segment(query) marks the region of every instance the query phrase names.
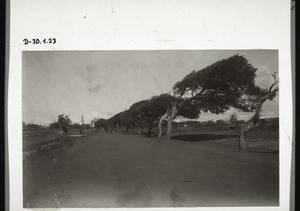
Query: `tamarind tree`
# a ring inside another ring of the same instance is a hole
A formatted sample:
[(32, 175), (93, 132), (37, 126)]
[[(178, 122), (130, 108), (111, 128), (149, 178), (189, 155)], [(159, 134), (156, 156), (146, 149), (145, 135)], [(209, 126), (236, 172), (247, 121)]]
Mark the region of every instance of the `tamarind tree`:
[[(240, 99), (246, 93), (251, 93), (247, 90), (255, 90), (255, 85), (256, 69), (249, 63), (247, 59), (239, 55), (235, 55), (229, 58), (221, 60), (201, 70), (191, 72), (173, 86), (173, 99), (172, 104), (161, 118), (159, 122), (161, 128), (162, 121), (167, 121), (167, 137), (170, 138), (172, 131), (172, 122), (179, 114), (180, 109), (187, 105), (194, 107), (203, 112), (209, 112), (217, 114), (223, 113), (232, 107), (236, 108), (243, 111), (249, 111), (252, 109)], [(159, 138), (161, 135), (161, 131), (158, 136)]]
[(252, 117), (246, 123), (242, 125), (240, 131), (239, 146), (239, 150), (241, 151), (245, 151), (246, 149), (246, 141), (245, 134), (246, 134), (256, 127), (260, 118), (261, 114), (262, 107), (265, 102), (269, 100), (274, 100), (279, 90), (277, 76), (277, 72), (275, 72), (271, 74), (274, 80), (274, 81), (270, 86), (268, 89), (263, 89), (257, 86), (251, 87), (242, 95), (240, 99), (240, 103), (247, 107), (249, 111), (254, 111), (254, 113)]

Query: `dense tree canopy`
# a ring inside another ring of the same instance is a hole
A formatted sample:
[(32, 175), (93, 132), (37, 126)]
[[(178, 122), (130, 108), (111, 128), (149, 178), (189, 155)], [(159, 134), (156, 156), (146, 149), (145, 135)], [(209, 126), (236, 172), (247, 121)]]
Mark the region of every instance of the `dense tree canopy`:
[[(273, 100), (277, 93), (278, 89), (273, 87), (277, 85), (277, 81), (268, 89), (263, 89), (255, 84), (256, 73), (257, 69), (252, 66), (245, 57), (239, 55), (235, 55), (229, 58), (221, 60), (198, 71), (193, 71), (187, 75), (180, 81), (175, 84), (172, 89), (173, 94), (163, 94), (155, 96), (149, 99), (140, 101), (130, 106), (130, 108), (113, 116), (109, 119), (100, 119), (95, 122), (95, 127), (105, 127), (108, 125), (115, 128), (119, 126), (125, 127), (127, 131), (130, 127), (135, 128), (148, 127), (148, 135), (151, 136), (151, 131), (154, 126), (158, 124), (159, 128), (159, 138), (162, 133), (162, 123), (167, 120), (167, 136), (170, 137), (172, 130), (172, 123), (178, 116), (194, 119), (198, 118), (201, 112), (209, 112), (217, 114), (223, 113), (231, 108), (235, 108), (245, 112), (254, 111), (259, 114), (262, 103), (268, 100)], [(253, 117), (254, 123), (260, 115), (256, 115)], [(272, 76), (276, 79), (276, 74)]]
[(197, 71), (193, 71), (173, 86), (173, 91), (175, 102), (169, 110), (163, 115), (162, 120), (168, 120), (168, 125), (167, 136), (170, 137), (172, 129), (172, 122), (180, 113), (180, 109), (186, 104), (196, 108), (201, 111), (205, 112), (209, 112), (217, 114), (223, 113), (232, 107), (244, 111), (250, 111), (256, 108), (254, 107), (249, 99), (254, 95), (263, 95), (264, 90), (255, 85), (256, 70), (243, 56), (235, 55), (229, 58), (221, 60), (203, 69)]
[(178, 99), (186, 98), (197, 104), (201, 110), (205, 112), (209, 111), (216, 114), (223, 113), (231, 107), (234, 107), (246, 111), (250, 109), (241, 99), (244, 93), (256, 92), (260, 92), (260, 89), (255, 85), (256, 69), (242, 56), (236, 55), (229, 58), (217, 62), (201, 70), (192, 72), (185, 77), (182, 81), (178, 82), (174, 85), (173, 90)]
[[(142, 127), (148, 127), (148, 135), (151, 136), (151, 132), (153, 127), (158, 124), (159, 119), (170, 107), (175, 100), (175, 98), (169, 94), (162, 94), (160, 95), (154, 96), (146, 100), (142, 100), (131, 105), (129, 109), (119, 113), (108, 119), (101, 119), (97, 120), (94, 124), (96, 128), (109, 126), (115, 128), (119, 128), (123, 127), (127, 132), (131, 128), (139, 128), (139, 132)], [(188, 118), (198, 118), (200, 111), (196, 107), (192, 105), (188, 102), (185, 102), (179, 111), (178, 115)]]
[(52, 123), (50, 124), (50, 128), (55, 128), (63, 130), (66, 134), (67, 133), (69, 128), (70, 128), (72, 122), (71, 121), (71, 120), (68, 115), (63, 114), (59, 114), (58, 117), (58, 118), (57, 122)]
[(162, 95), (155, 96), (153, 97), (148, 100), (144, 100), (134, 104), (130, 107), (129, 111), (131, 114), (131, 118), (138, 127), (140, 127), (144, 125), (147, 125), (148, 129), (148, 136), (151, 136), (151, 132), (154, 125), (155, 126), (158, 122), (158, 118), (164, 114), (171, 104), (172, 100), (170, 95), (166, 94), (162, 94)]
[(98, 120), (94, 122), (94, 127), (98, 129), (101, 128), (105, 128), (107, 126), (107, 122), (109, 122), (105, 119), (102, 118), (98, 119)]

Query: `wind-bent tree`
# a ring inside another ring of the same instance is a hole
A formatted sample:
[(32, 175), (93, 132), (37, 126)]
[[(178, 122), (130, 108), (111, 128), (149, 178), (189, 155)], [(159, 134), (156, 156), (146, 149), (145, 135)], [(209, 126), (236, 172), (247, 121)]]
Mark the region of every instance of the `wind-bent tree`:
[(96, 129), (105, 128), (107, 127), (108, 121), (108, 120), (101, 118), (100, 118), (94, 122), (94, 126)]
[(140, 101), (131, 105), (131, 107), (123, 112), (118, 113), (108, 120), (110, 125), (112, 125), (117, 131), (119, 127), (125, 127), (125, 130), (127, 133), (130, 127), (135, 128), (136, 124), (137, 125), (140, 127), (143, 125), (144, 121), (142, 118), (141, 112), (141, 108), (146, 104), (148, 103), (148, 100), (144, 100)]
[(180, 108), (187, 104), (189, 104), (204, 112), (209, 112), (217, 114), (223, 113), (227, 110), (232, 107), (245, 111), (249, 111), (250, 108), (243, 103), (240, 102), (241, 97), (248, 89), (252, 90), (255, 85), (256, 70), (243, 56), (235, 55), (217, 62), (199, 71), (192, 71), (189, 75), (185, 76), (183, 80), (176, 83), (173, 88), (173, 94), (174, 100), (171, 107), (167, 111), (161, 118), (161, 123), (164, 119), (168, 121), (168, 126), (167, 137), (170, 138), (172, 130), (171, 126), (173, 121), (176, 117)]
[(141, 117), (145, 122), (144, 122), (148, 127), (148, 136), (151, 137), (153, 127), (157, 125), (160, 117), (165, 113), (170, 106), (171, 105), (171, 101), (170, 100), (171, 96), (168, 94), (162, 94), (160, 95), (152, 97), (147, 103), (146, 103), (141, 107), (140, 108), (139, 113)]
[(249, 132), (254, 128), (256, 127), (261, 115), (262, 105), (268, 100), (274, 100), (279, 90), (277, 76), (277, 72), (271, 74), (274, 80), (274, 81), (268, 89), (263, 89), (257, 86), (253, 87), (250, 89), (248, 89), (246, 93), (242, 96), (240, 100), (244, 105), (249, 107), (251, 111), (254, 111), (254, 114), (251, 119), (241, 126), (239, 144), (239, 150), (241, 151), (245, 151), (246, 149), (246, 141), (245, 134)]
[(160, 138), (162, 134), (162, 125), (164, 121), (167, 121), (167, 137), (171, 137), (172, 128), (172, 124), (174, 120), (178, 117), (183, 117), (191, 119), (196, 119), (198, 118), (200, 114), (200, 110), (197, 105), (187, 100), (182, 100), (180, 106), (177, 107), (179, 108), (175, 108), (174, 104), (176, 104), (176, 98), (173, 96), (171, 96), (169, 94), (171, 103), (166, 112), (159, 119), (158, 127), (159, 131), (158, 134), (158, 138)]
[(132, 114), (134, 118), (134, 122), (133, 127), (137, 126), (138, 128), (138, 132), (139, 136), (141, 134), (141, 130), (143, 126), (144, 126), (148, 119), (147, 120), (147, 115), (146, 111), (149, 106), (150, 101), (148, 100), (143, 100), (133, 104), (129, 109), (129, 110)]
[(131, 126), (133, 128), (137, 127), (139, 135), (140, 135), (142, 127), (146, 126), (148, 130), (147, 135), (151, 137), (153, 127), (157, 125), (159, 119), (167, 110), (170, 106), (172, 97), (168, 94), (160, 94), (162, 95), (154, 96), (147, 100), (143, 100), (138, 102), (131, 105), (129, 109), (114, 116), (108, 120), (111, 125), (116, 126), (117, 124), (121, 124), (125, 126), (127, 132)]
[(108, 123), (110, 126), (111, 127), (115, 128), (116, 131), (118, 131), (120, 127), (121, 129), (123, 125), (124, 127), (124, 119), (123, 121), (124, 115), (123, 117), (124, 112), (119, 112), (121, 113), (118, 113), (109, 119), (108, 118)]
[[(130, 127), (133, 129), (134, 129), (137, 123), (140, 119), (140, 112), (137, 107), (138, 106), (130, 106), (132, 107), (125, 111), (124, 111), (122, 116), (123, 118), (123, 124), (125, 125), (125, 129), (127, 133)], [(143, 101), (141, 102), (135, 103), (140, 105), (141, 106), (145, 106), (143, 105), (147, 103), (147, 101)]]

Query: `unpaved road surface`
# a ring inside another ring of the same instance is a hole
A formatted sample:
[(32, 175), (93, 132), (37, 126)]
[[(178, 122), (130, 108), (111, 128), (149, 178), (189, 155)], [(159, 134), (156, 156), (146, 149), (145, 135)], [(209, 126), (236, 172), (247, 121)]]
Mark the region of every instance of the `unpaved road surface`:
[(23, 168), (24, 180), (24, 207), (34, 208), (61, 207), (69, 208), (74, 207), (174, 207), (181, 206), (185, 207), (196, 206), (278, 206), (279, 198), (278, 153), (242, 153), (237, 151), (236, 147), (211, 141), (201, 142), (186, 142), (177, 140), (157, 139), (125, 134), (96, 132), (86, 137), (81, 137), (68, 142), (59, 147), (49, 149), (25, 159)]

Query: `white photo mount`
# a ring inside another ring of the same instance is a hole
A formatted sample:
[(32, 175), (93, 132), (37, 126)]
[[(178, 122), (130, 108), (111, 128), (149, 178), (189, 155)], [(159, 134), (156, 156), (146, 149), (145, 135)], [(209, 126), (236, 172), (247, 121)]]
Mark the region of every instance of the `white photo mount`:
[[(212, 1), (198, 1), (194, 0), (184, 1), (150, 1), (144, 2), (135, 0), (125, 1), (110, 0), (101, 2), (94, 0), (84, 2), (79, 0), (73, 1), (55, 1), (44, 2), (33, 0), (28, 1), (12, 0), (10, 4), (10, 44), (8, 90), (8, 107), (7, 111), (9, 170), (9, 200), (10, 210), (27, 210), (23, 205), (22, 133), (22, 53), (30, 51), (101, 51), (140, 50), (268, 50), (278, 50), (279, 78), (279, 86), (280, 148), (279, 152), (280, 186), (279, 207), (243, 207), (244, 210), (288, 210), (290, 205), (290, 186), (293, 132), (291, 60), (290, 37), (290, 1), (285, 0), (249, 1), (244, 0)], [(241, 210), (241, 207), (211, 207), (183, 208), (179, 210)], [(167, 210), (172, 208), (152, 208), (162, 210)], [(65, 211), (69, 208), (60, 208)]]

